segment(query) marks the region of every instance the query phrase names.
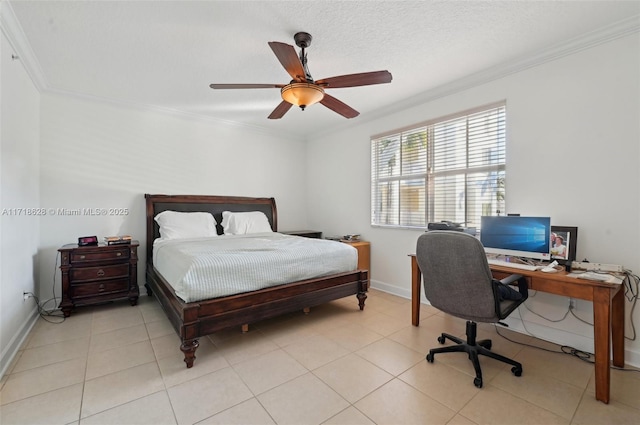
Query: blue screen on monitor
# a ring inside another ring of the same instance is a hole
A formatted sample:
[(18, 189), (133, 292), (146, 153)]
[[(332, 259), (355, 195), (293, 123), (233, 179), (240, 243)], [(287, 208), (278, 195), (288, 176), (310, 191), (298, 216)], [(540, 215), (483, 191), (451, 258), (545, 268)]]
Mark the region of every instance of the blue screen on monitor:
[(546, 217), (502, 216), (481, 216), (481, 225), (480, 239), (487, 252), (540, 259), (550, 259), (550, 235), (551, 231), (550, 218)]

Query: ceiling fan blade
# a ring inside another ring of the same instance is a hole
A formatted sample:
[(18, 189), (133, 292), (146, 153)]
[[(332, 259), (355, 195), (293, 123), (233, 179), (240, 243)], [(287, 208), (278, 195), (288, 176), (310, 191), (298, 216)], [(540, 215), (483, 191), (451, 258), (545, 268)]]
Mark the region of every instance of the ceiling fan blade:
[(353, 118), (359, 115), (359, 112), (337, 99), (336, 98), (325, 93), (324, 98), (319, 102), (328, 108), (345, 117), (346, 118)]
[(292, 78), (297, 81), (306, 81), (305, 72), (301, 62), (293, 46), (279, 42), (268, 42), (269, 45), (282, 65)]
[(326, 88), (340, 88), (361, 86), (378, 84), (389, 83), (392, 81), (392, 74), (385, 70), (383, 71), (378, 71), (354, 74), (345, 75), (327, 78), (316, 81), (316, 84), (320, 85)]
[(279, 119), (283, 117), (286, 112), (293, 106), (289, 103), (285, 101), (282, 101), (272, 112), (268, 117), (270, 119)]
[(285, 86), (282, 84), (210, 84), (211, 89), (246, 89), (267, 88), (281, 88)]

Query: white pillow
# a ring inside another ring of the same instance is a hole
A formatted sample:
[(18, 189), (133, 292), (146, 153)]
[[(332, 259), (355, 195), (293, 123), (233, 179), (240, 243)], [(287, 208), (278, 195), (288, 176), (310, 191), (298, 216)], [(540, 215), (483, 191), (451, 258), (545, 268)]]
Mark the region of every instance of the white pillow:
[(174, 239), (217, 236), (216, 226), (216, 222), (212, 214), (205, 212), (187, 212), (163, 211), (155, 216), (154, 220), (157, 222), (160, 228), (160, 235), (163, 240)]
[(243, 212), (236, 212), (224, 211), (222, 214), (223, 219), (221, 224), (224, 230), (224, 234), (231, 235), (241, 235), (255, 233), (272, 232), (272, 230), (267, 217), (264, 213), (259, 211)]

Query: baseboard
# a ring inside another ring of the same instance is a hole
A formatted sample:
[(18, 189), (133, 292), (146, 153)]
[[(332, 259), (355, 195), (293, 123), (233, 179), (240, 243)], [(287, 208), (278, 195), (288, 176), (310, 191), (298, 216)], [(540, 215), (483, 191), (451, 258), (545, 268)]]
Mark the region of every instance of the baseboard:
[[(570, 332), (546, 326), (526, 320), (524, 322), (518, 317), (513, 315), (504, 320), (511, 330), (556, 344), (569, 347), (593, 354), (594, 352), (594, 341), (593, 337), (588, 337)], [(624, 353), (626, 366), (640, 367), (640, 353), (629, 348), (625, 347)]]
[[(386, 284), (382, 282), (371, 280), (370, 283), (370, 287), (377, 290), (408, 299), (411, 299), (411, 291), (392, 285)], [(426, 302), (426, 300), (421, 300), (421, 302)]]
[(632, 366), (638, 368), (640, 368), (640, 352), (632, 350), (625, 348), (625, 366)]
[(2, 352), (0, 359), (0, 379), (4, 376), (12, 362), (28, 336), (36, 322), (39, 316), (38, 314), (38, 310), (35, 306), (30, 316), (23, 324), (13, 337), (7, 347)]

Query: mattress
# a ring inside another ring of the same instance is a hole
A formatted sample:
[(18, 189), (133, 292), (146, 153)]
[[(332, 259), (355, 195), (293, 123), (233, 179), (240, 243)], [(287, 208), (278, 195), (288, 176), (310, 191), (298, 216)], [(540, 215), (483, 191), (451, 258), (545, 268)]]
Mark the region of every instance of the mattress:
[(167, 240), (157, 239), (153, 247), (153, 263), (155, 268), (173, 288), (177, 296), (186, 302), (192, 302), (262, 289), (267, 287), (356, 270), (357, 266), (357, 250), (350, 245), (328, 240), (307, 238), (270, 232), (247, 235), (227, 235), (215, 237)]

